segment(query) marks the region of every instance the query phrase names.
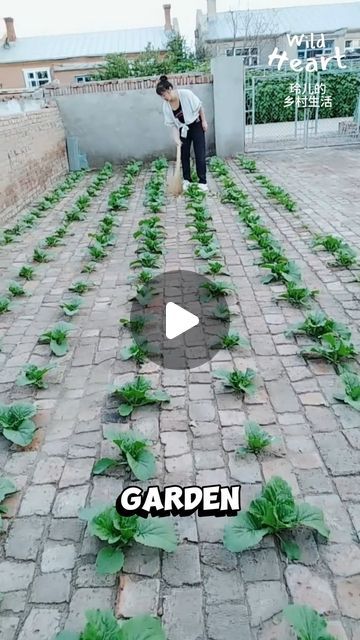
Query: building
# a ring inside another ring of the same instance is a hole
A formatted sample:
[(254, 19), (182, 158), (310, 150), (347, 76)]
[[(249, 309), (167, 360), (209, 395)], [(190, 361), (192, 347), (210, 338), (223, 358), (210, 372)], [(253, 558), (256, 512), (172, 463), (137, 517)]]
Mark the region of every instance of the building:
[[(195, 37), (197, 52), (206, 52), (214, 56), (220, 55), (239, 56), (243, 58), (246, 65), (267, 65), (269, 55), (277, 46), (280, 52), (286, 51), (290, 59), (297, 58), (304, 59), (321, 55), (331, 55), (334, 51), (335, 46), (339, 47), (341, 53), (358, 49), (360, 45), (360, 2), (317, 5), (295, 6), (272, 9), (217, 12), (215, 0), (207, 0), (207, 15), (203, 14), (201, 10), (197, 11)], [(312, 44), (309, 38), (303, 38), (301, 43), (293, 40), (291, 36), (304, 34), (308, 36), (312, 33), (318, 36)], [(317, 47), (317, 41), (323, 32), (325, 44)]]
[(168, 36), (178, 31), (178, 21), (171, 19), (171, 4), (163, 4), (165, 21), (163, 26), (155, 27), (74, 34), (40, 36), (17, 38), (13, 18), (4, 18), (6, 30), (0, 41), (0, 89), (8, 89), (35, 88), (54, 81), (60, 84), (81, 83), (91, 79), (91, 75), (101, 64), (108, 53), (123, 53), (130, 59), (134, 58), (146, 49), (149, 43), (156, 49), (165, 52)]

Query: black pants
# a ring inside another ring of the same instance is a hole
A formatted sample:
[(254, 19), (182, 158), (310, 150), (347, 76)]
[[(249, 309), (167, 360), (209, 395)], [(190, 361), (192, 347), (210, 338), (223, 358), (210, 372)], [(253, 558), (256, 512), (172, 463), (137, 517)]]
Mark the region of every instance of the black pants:
[(181, 137), (182, 144), (181, 149), (181, 156), (184, 180), (191, 182), (190, 157), (191, 143), (193, 143), (196, 163), (196, 169), (200, 184), (206, 184), (206, 161), (205, 138), (205, 134), (203, 130), (201, 121), (199, 120), (189, 125), (188, 133), (186, 138)]

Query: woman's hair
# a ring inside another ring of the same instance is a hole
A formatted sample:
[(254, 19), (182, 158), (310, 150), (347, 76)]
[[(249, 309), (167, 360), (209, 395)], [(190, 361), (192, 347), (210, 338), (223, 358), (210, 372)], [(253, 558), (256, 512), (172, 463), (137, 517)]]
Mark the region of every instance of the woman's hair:
[(168, 79), (166, 75), (161, 75), (156, 87), (156, 93), (161, 96), (165, 91), (174, 89), (172, 84)]

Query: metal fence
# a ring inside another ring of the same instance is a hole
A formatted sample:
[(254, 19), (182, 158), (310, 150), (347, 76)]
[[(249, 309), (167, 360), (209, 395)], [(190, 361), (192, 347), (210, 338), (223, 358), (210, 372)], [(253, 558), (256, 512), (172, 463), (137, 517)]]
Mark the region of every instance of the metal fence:
[(256, 151), (278, 149), (305, 148), (309, 147), (354, 144), (360, 144), (360, 60), (349, 60), (346, 69), (330, 67), (326, 70), (313, 72), (304, 71), (296, 73), (286, 66), (279, 70), (267, 67), (249, 67), (245, 69), (244, 89), (245, 93), (245, 151)]

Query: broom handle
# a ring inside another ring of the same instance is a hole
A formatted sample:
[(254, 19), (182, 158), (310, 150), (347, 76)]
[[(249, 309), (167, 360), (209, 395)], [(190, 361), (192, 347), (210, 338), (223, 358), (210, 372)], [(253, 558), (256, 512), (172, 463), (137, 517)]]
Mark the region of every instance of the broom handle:
[(177, 172), (180, 168), (181, 154), (181, 148), (179, 144), (177, 147), (176, 168)]

